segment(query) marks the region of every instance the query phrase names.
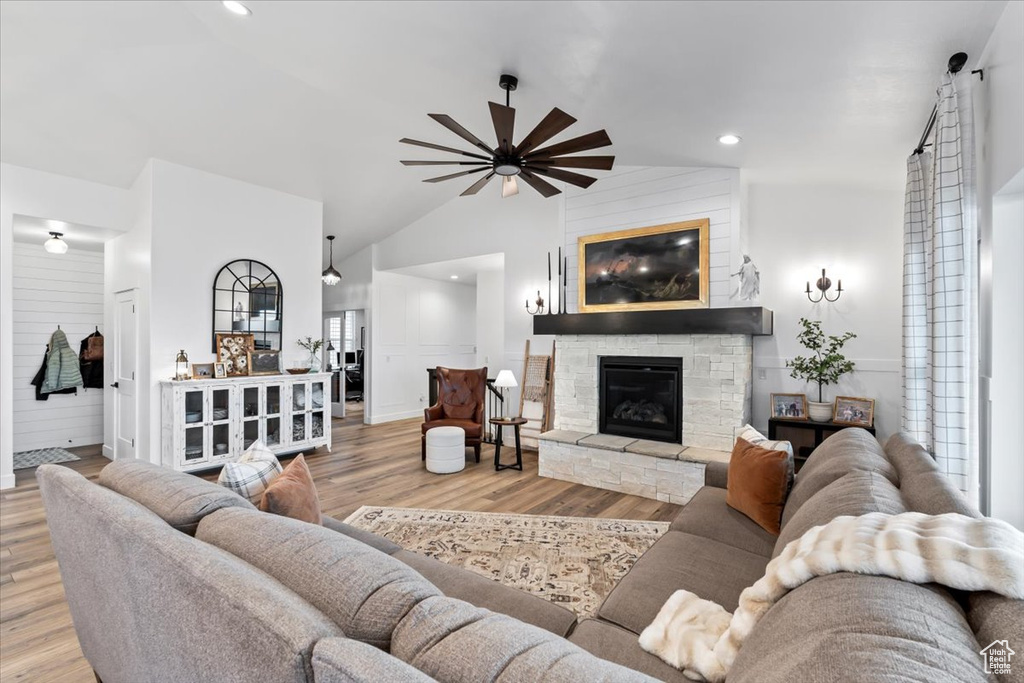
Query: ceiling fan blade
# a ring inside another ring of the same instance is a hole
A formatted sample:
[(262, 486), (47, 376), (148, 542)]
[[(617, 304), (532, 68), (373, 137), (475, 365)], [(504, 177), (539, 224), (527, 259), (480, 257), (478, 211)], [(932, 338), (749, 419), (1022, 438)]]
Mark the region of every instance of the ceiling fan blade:
[(596, 178), (576, 173), (548, 167), (544, 168), (531, 166), (526, 167), (533, 173), (549, 177), (566, 182), (579, 187), (587, 188), (595, 182)]
[(523, 155), (528, 159), (541, 157), (547, 158), (604, 147), (613, 144), (604, 129), (546, 147)]
[(496, 153), (489, 147), (481, 140), (459, 124), (446, 114), (428, 114), (428, 116), (475, 146), (485, 151), (492, 156)]
[(544, 180), (533, 175), (530, 171), (523, 169), (519, 175), (526, 182), (543, 196), (547, 198), (560, 193), (560, 190)]
[(492, 162), (488, 161), (430, 161), (408, 160), (401, 160), (401, 164), (408, 166), (422, 166), (445, 165), (473, 165), (490, 166)]
[(515, 115), (515, 109), (510, 107), (498, 104), (493, 102), (488, 102), (497, 140), (497, 148), (502, 154), (510, 155), (513, 148), (513, 135)]
[(472, 157), (480, 159), (489, 160), (489, 157), (474, 153), (464, 151), (453, 148), (426, 142), (405, 138), (403, 138), (398, 142), (443, 151), (459, 154), (465, 156)]
[(520, 143), (515, 149), (515, 153), (520, 156), (539, 146), (576, 122), (575, 118), (557, 108), (553, 108), (549, 113)]
[(459, 195), (464, 196), (474, 195), (488, 183), (495, 174), (493, 171), (480, 179)]
[(544, 158), (540, 158), (529, 161), (530, 165), (548, 167), (582, 168), (600, 170), (611, 170), (613, 166), (615, 156), (587, 156), (573, 157)]
[(481, 167), (442, 176), (428, 179), (425, 179), (423, 182), (435, 183), (483, 171), (488, 169), (485, 167)]

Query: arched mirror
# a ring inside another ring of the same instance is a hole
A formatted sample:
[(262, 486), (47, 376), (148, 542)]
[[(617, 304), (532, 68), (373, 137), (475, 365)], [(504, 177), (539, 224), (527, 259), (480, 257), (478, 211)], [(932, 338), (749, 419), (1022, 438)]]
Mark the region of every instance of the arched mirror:
[(281, 283), (275, 272), (265, 264), (251, 259), (243, 259), (227, 263), (218, 273), (213, 284), (213, 349), (216, 354), (216, 334), (253, 333), (255, 350), (281, 350), (283, 294)]

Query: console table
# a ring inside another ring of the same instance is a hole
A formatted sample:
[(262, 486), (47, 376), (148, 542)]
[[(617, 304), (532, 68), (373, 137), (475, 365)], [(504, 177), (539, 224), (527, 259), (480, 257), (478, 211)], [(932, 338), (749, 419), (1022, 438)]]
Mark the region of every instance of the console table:
[(272, 451), (280, 454), (331, 446), (331, 401), (329, 396), (331, 372), (301, 375), (269, 375), (197, 380), (166, 380), (161, 382), (161, 461), (164, 466), (183, 471), (201, 470), (234, 461), (257, 439), (262, 439)]
[[(779, 429), (783, 431), (791, 429), (813, 432), (813, 446), (800, 446), (794, 449), (795, 469), (799, 469), (809, 456), (811, 452), (829, 436), (853, 425), (839, 424), (832, 421), (824, 422), (819, 422), (811, 420), (798, 420), (779, 418), (770, 418), (768, 439), (775, 440), (786, 439), (785, 434), (779, 435)], [(873, 435), (876, 433), (873, 425), (869, 427), (861, 427)]]

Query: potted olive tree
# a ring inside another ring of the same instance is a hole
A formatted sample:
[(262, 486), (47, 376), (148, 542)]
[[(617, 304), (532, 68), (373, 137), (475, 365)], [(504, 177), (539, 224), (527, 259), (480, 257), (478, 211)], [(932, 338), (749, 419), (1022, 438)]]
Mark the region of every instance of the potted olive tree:
[(853, 371), (854, 363), (845, 358), (841, 351), (846, 342), (857, 336), (849, 331), (841, 336), (825, 335), (821, 328), (821, 322), (800, 318), (802, 330), (797, 336), (798, 341), (813, 355), (805, 356), (798, 356), (786, 362), (786, 367), (791, 368), (791, 377), (818, 384), (818, 401), (808, 401), (808, 410), (811, 420), (826, 422), (832, 418), (832, 402), (823, 402), (823, 388), (828, 385), (837, 383), (842, 375)]

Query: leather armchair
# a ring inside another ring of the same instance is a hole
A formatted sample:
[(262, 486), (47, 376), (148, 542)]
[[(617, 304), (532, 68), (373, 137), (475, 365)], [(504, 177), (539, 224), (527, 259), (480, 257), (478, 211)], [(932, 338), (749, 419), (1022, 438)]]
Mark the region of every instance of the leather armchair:
[(488, 369), (454, 369), (439, 367), (435, 370), (438, 386), (438, 398), (436, 404), (425, 409), (421, 438), (421, 456), (425, 461), (426, 453), (426, 434), (432, 428), (440, 426), (459, 426), (465, 431), (466, 445), (473, 447), (476, 462), (480, 462), (480, 454), (484, 428), (484, 413), (487, 375)]

